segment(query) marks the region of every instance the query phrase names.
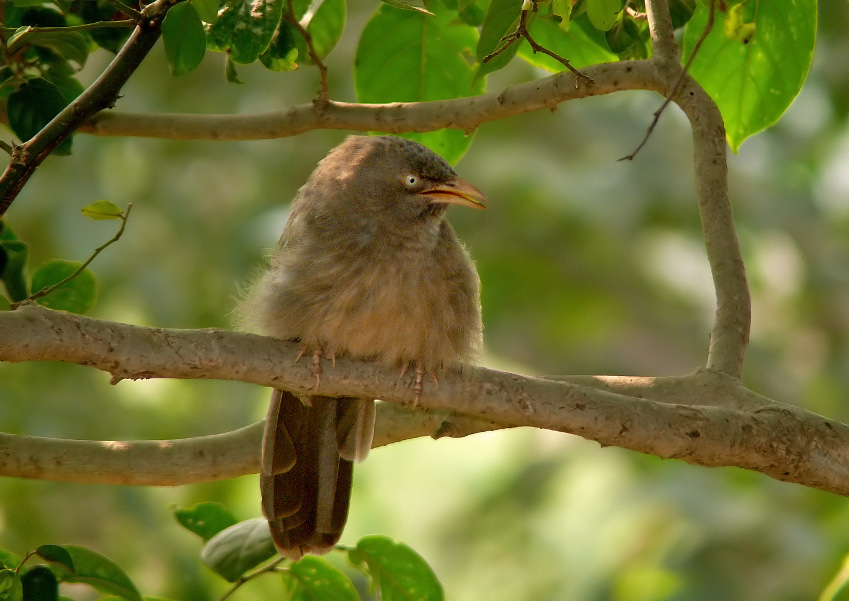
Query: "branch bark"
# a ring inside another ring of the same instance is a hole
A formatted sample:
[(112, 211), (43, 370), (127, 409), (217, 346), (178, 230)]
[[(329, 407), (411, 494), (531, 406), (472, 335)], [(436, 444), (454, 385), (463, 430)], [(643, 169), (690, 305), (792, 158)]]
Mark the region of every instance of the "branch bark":
[[(418, 405), (421, 409), (446, 413), (412, 420), (409, 415), (392, 423), (381, 419), (381, 443), (424, 435), (461, 435), (472, 431), (524, 425), (571, 433), (609, 445), (706, 466), (735, 466), (758, 471), (775, 478), (849, 496), (849, 427), (798, 408), (761, 397), (723, 373), (706, 369), (682, 378), (579, 377), (535, 378), (470, 366), (442, 377), (438, 391), (427, 384)], [(111, 373), (114, 381), (127, 378), (233, 379), (304, 393), (315, 386), (307, 362), (292, 363), (298, 352), (298, 344), (259, 336), (215, 330), (168, 330), (119, 324), (52, 311), (36, 306), (27, 306), (0, 315), (0, 360), (19, 361), (61, 360), (95, 367)], [(133, 445), (155, 458), (132, 483), (175, 484), (255, 472), (259, 425), (227, 435), (183, 441), (151, 441), (131, 444), (93, 443), (72, 449), (83, 450), (81, 461), (64, 450), (62, 470), (27, 458), (45, 457), (45, 440), (6, 436), (0, 440), (0, 475), (43, 478), (66, 472), (73, 463), (78, 474), (73, 480), (129, 482), (122, 458)], [(339, 358), (335, 367), (325, 369), (317, 393), (332, 396), (350, 395), (379, 398), (402, 407), (412, 404), (411, 376), (399, 381), (395, 370)], [(234, 445), (248, 447), (235, 454)], [(166, 464), (179, 461), (179, 470)], [(168, 462), (161, 461), (164, 453), (170, 453)], [(105, 458), (115, 458), (113, 468)]]

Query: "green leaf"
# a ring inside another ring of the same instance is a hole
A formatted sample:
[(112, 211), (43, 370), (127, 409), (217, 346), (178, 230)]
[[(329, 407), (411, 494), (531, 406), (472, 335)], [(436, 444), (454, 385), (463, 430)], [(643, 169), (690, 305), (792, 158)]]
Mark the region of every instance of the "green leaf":
[(190, 531), (200, 536), (204, 541), (208, 541), (216, 534), (238, 522), (237, 517), (220, 503), (208, 502), (201, 502), (189, 508), (175, 510), (175, 517), (179, 524)]
[(380, 598), (385, 601), (414, 599), (418, 601), (440, 601), (444, 599), (444, 593), (441, 585), (433, 571), (423, 558), (408, 546), (385, 536), (368, 536), (359, 540), (357, 546), (348, 552), (349, 559), (353, 564), (370, 576), (380, 591)]
[[(368, 103), (428, 101), (462, 97), (483, 92), (483, 82), (473, 83), (474, 72), (466, 57), (470, 57), (477, 38), (476, 29), (457, 21), (451, 11), (442, 11), (434, 17), (417, 12), (395, 10), (387, 6), (381, 6), (363, 30), (357, 50), (355, 64), (355, 79), (358, 101)], [(429, 146), (450, 162), (457, 162), (469, 145), (472, 139), (460, 130), (441, 130), (422, 134), (412, 134), (408, 136)]]
[(286, 598), (295, 601), (325, 600), (330, 601), (359, 601), (360, 598), (350, 579), (341, 571), (320, 558), (307, 556), (292, 564), (289, 570), (281, 574), (287, 594)]
[(53, 545), (50, 544), (41, 546), (36, 549), (36, 554), (46, 561), (57, 564), (69, 572), (74, 573), (75, 569), (73, 559), (67, 549), (61, 545)]
[(234, 582), (247, 571), (273, 556), (276, 552), (266, 520), (261, 518), (257, 518), (240, 522), (217, 533), (203, 548), (201, 557), (205, 564), (228, 581)]
[(631, 16), (627, 15), (622, 12), (613, 27), (605, 32), (605, 39), (610, 50), (618, 54), (626, 52), (630, 48), (636, 46), (642, 42), (639, 29)]
[(302, 50), (306, 48), (305, 42), (300, 33), (284, 20), (281, 20), (277, 30), (272, 38), (271, 42), (265, 52), (259, 56), (261, 63), (268, 69), (274, 71), (291, 71), (299, 68), (296, 61)]
[(223, 52), (228, 50), (232, 42), (233, 32), (239, 19), (239, 11), (243, 4), (244, 0), (228, 0), (226, 4), (219, 10), (216, 21), (212, 26), (207, 29), (207, 46), (208, 50)]
[(14, 52), (26, 45), (36, 46), (46, 48), (66, 59), (76, 61), (80, 67), (85, 65), (89, 52), (89, 47), (85, 37), (82, 33), (71, 31), (36, 31), (29, 27), (21, 27), (10, 38), (8, 44), (10, 52)]
[[(110, 559), (85, 547), (72, 545), (45, 545), (37, 549), (38, 554), (46, 560), (55, 563), (60, 571), (59, 578), (64, 581), (88, 584), (103, 593), (117, 596), (130, 601), (143, 601), (141, 596), (133, 583), (122, 569)], [(68, 556), (62, 555), (56, 548), (64, 550)]]
[[(583, 16), (573, 20), (568, 31), (546, 19), (536, 19), (529, 28), (533, 37), (539, 44), (566, 59), (577, 69), (594, 64), (616, 61), (618, 56), (610, 52), (601, 32), (590, 25), (587, 17)], [(522, 59), (538, 67), (554, 72), (564, 71), (565, 66), (554, 58), (541, 53), (534, 53), (528, 45), (522, 45), (519, 54)]]
[(189, 3), (193, 6), (201, 20), (210, 24), (215, 24), (218, 17), (218, 11), (219, 5), (218, 0), (189, 0)]
[[(346, 19), (346, 0), (324, 0), (310, 20), (306, 28), (312, 39), (314, 49), (320, 58), (325, 58), (336, 45), (341, 37)], [(302, 55), (304, 61), (309, 61), (309, 55), (304, 44)]]
[(587, 16), (594, 27), (601, 31), (608, 31), (615, 23), (619, 14), (623, 8), (621, 0), (586, 0), (586, 6)]
[(381, 0), (386, 4), (393, 7), (405, 10), (417, 11), (423, 14), (433, 15), (426, 7), (423, 0)]
[(483, 59), (502, 47), (505, 43), (502, 38), (507, 35), (513, 33), (519, 25), (522, 2), (521, 0), (492, 0), (485, 18), (476, 47), (476, 58), (481, 65), (475, 78), (479, 79), (506, 66), (516, 55), (520, 42), (515, 42), (484, 64)]
[(457, 11), (460, 18), (464, 23), (475, 27), (479, 27), (483, 25), (487, 13), (488, 2), (482, 2), (479, 0), (458, 0), (457, 5)]
[(683, 27), (692, 17), (696, 8), (696, 0), (670, 0), (669, 4), (669, 8), (673, 24), (673, 28), (677, 29)]
[[(60, 90), (53, 84), (42, 78), (35, 78), (26, 81), (15, 91), (9, 95), (7, 110), (10, 125), (15, 134), (23, 141), (29, 140), (67, 106), (67, 102)], [(69, 137), (53, 151), (57, 154), (70, 154), (71, 146), (71, 138)]]
[(81, 210), (84, 215), (94, 220), (109, 220), (120, 219), (124, 213), (119, 206), (112, 202), (107, 200), (100, 200), (84, 207)]
[(552, 0), (552, 13), (561, 19), (559, 26), (568, 31), (572, 12), (573, 5), (571, 0)]
[[(21, 563), (21, 557), (14, 553), (5, 549), (0, 548), (0, 568), (8, 568), (14, 570), (16, 570)], [(0, 232), (0, 240), (2, 240), (2, 232)]]
[[(749, 0), (733, 18), (754, 25), (754, 31), (740, 38), (729, 39), (726, 34), (726, 20), (730, 17), (722, 12), (717, 12), (714, 26), (692, 63), (690, 73), (704, 87), (720, 108), (726, 127), (728, 141), (733, 151), (737, 151), (745, 139), (775, 123), (789, 106), (800, 90), (810, 69), (816, 36), (816, 0), (777, 0), (768, 3), (761, 0)], [(683, 46), (686, 60), (705, 27), (709, 9), (700, 2), (695, 14), (686, 27)]]
[(29, 296), (29, 288), (25, 272), (28, 256), (28, 244), (19, 240), (0, 240), (0, 252), (4, 256), (2, 272), (0, 270), (0, 279), (4, 284), (7, 292), (13, 302), (20, 302)]
[(15, 571), (8, 569), (0, 570), (0, 601), (23, 601), (23, 586), (20, 578)]
[(193, 70), (202, 62), (206, 48), (206, 34), (199, 16), (193, 5), (187, 2), (183, 2), (174, 6), (167, 12), (162, 24), (162, 35), (171, 74), (177, 76), (187, 73)]
[[(39, 304), (52, 309), (61, 310), (79, 314), (85, 313), (95, 305), (97, 291), (97, 280), (93, 273), (86, 268), (77, 276), (53, 291), (48, 295), (37, 300)], [(34, 293), (58, 283), (75, 272), (81, 265), (80, 263), (61, 260), (51, 260), (39, 267), (33, 275), (31, 288)]]
[(228, 55), (225, 64), (225, 77), (228, 82), (236, 84), (243, 85), (245, 82), (239, 78), (236, 68), (235, 64)]
[(41, 565), (37, 565), (28, 570), (21, 576), (22, 594), (22, 601), (57, 601), (59, 596), (58, 583), (56, 576), (48, 567)]
[(284, 0), (244, 0), (238, 12), (238, 17), (235, 25), (229, 50), (230, 56), (234, 62), (242, 64), (249, 64), (254, 62), (268, 47), (281, 18)]

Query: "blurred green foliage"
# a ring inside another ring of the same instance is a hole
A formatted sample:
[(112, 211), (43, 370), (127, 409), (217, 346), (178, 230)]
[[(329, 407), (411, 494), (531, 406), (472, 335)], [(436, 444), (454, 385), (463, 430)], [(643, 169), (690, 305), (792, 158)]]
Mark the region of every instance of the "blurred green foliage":
[[(839, 570), (849, 549), (849, 508), (842, 498), (735, 469), (706, 469), (605, 447), (565, 435), (522, 429), (453, 440), (416, 440), (377, 450), (357, 470), (351, 518), (343, 543), (377, 532), (405, 541), (429, 560), (451, 599), (603, 601), (814, 600)], [(555, 112), (530, 114), (482, 127), (456, 170), (492, 199), (487, 212), (454, 211), (450, 218), (475, 258), (482, 278), (488, 365), (527, 373), (684, 374), (704, 363), (714, 303), (692, 188), (691, 135), (681, 114), (670, 109), (634, 162), (615, 162), (635, 148), (661, 100), (651, 93), (629, 93), (563, 105)], [(91, 266), (100, 282), (95, 317), (158, 327), (228, 327), (230, 309), (285, 223), (288, 204), (315, 164), (347, 132), (315, 131), (293, 139), (244, 143), (187, 142), (76, 136), (72, 156), (49, 158), (33, 177), (7, 215), (35, 267), (57, 257), (83, 262), (115, 226), (79, 217), (79, 209), (101, 198), (136, 206), (125, 235)], [(819, 7), (819, 28), (812, 72), (795, 103), (774, 128), (748, 140), (730, 160), (730, 186), (753, 294), (754, 322), (745, 383), (762, 394), (846, 421), (849, 415), (849, 170), (849, 71), (847, 67), (849, 6), (841, 0), (824, 0)], [(220, 501), (240, 516), (260, 515), (257, 479), (251, 476), (232, 481), (163, 489), (8, 480), (0, 483), (0, 546), (22, 553), (53, 541), (88, 546), (117, 561), (143, 591), (186, 600), (217, 597), (225, 588), (198, 559), (201, 543), (172, 521), (168, 506)], [(6, 433), (113, 440), (186, 437), (234, 429), (263, 417), (268, 391), (232, 382), (126, 381), (110, 387), (107, 374), (65, 364), (0, 364), (0, 423)], [(319, 85), (313, 68), (274, 74), (258, 64), (239, 66), (245, 86), (232, 86), (220, 76), (226, 57), (214, 54), (180, 79), (171, 78), (161, 45), (124, 88), (117, 109), (154, 112), (253, 113), (311, 101)], [(353, 65), (358, 36), (378, 3), (350, 3), (347, 29), (327, 61), (333, 99), (355, 101)], [(540, 71), (515, 60), (489, 77), (488, 90), (541, 75)], [(109, 55), (92, 54), (78, 77), (88, 85), (101, 71)], [(239, 593), (245, 600), (279, 594), (279, 583), (260, 583)], [(589, 34), (574, 28), (569, 35), (581, 40)]]

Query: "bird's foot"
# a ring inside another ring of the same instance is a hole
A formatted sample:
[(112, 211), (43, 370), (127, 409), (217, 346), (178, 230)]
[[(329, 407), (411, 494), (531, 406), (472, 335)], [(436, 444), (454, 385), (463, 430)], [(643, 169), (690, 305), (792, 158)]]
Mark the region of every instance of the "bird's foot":
[[(416, 362), (413, 389), (414, 394), (413, 405), (414, 409), (417, 405), (423, 392), (423, 383), (424, 375), (426, 372), (433, 383), (436, 390), (439, 388), (438, 381), (434, 373), (429, 370), (426, 371), (420, 363)], [(407, 362), (403, 367), (398, 379), (400, 380), (406, 373), (410, 366), (410, 362)]]
[[(317, 390), (320, 384), (322, 370), (321, 365), (321, 357), (324, 355), (331, 359), (333, 368), (335, 365), (335, 353), (331, 351), (326, 352), (321, 349), (318, 349), (312, 352), (312, 365), (311, 374), (315, 383), (314, 386), (313, 391)], [(300, 345), (299, 352), (295, 360), (296, 364), (308, 351), (307, 345)]]

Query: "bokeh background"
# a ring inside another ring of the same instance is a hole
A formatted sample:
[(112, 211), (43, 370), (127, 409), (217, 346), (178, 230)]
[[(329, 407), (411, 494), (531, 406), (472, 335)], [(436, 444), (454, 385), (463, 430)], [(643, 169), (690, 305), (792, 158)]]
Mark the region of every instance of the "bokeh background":
[[(849, 504), (843, 498), (736, 469), (707, 469), (649, 457), (560, 434), (521, 428), (455, 440), (415, 440), (378, 449), (357, 469), (350, 522), (343, 543), (371, 533), (385, 533), (412, 545), (433, 565), (450, 599), (595, 601), (703, 600), (788, 601), (816, 599), (849, 552)], [(693, 193), (691, 136), (684, 116), (672, 106), (634, 162), (616, 162), (638, 145), (661, 99), (651, 93), (625, 93), (564, 104), (554, 112), (539, 112), (484, 125), (456, 170), (490, 195), (488, 212), (452, 209), (450, 219), (475, 258), (482, 278), (488, 366), (525, 373), (681, 375), (704, 364), (714, 303)], [(81, 261), (114, 233), (115, 223), (89, 221), (78, 209), (100, 198), (134, 206), (126, 235), (92, 264), (101, 286), (93, 316), (135, 324), (173, 328), (226, 327), (240, 288), (260, 266), (263, 249), (273, 246), (285, 222), (289, 202), (318, 160), (348, 132), (316, 131), (295, 138), (257, 142), (187, 142), (76, 136), (73, 156), (47, 159), (7, 215), (10, 224), (31, 246), (31, 268), (53, 257)], [(744, 380), (756, 392), (844, 421), (849, 419), (849, 53), (849, 6), (844, 0), (823, 0), (813, 71), (801, 94), (782, 120), (729, 157), (731, 194), (753, 293), (754, 321)], [(176, 525), (170, 508), (208, 500), (221, 501), (244, 519), (260, 515), (257, 476), (170, 489), (99, 486), (7, 479), (0, 481), (0, 546), (22, 554), (43, 543), (84, 544), (113, 558), (129, 572), (144, 593), (186, 600), (216, 598), (226, 587), (199, 562), (200, 541)], [(0, 429), (16, 434), (108, 440), (187, 437), (235, 429), (264, 417), (269, 392), (254, 386), (228, 382), (126, 381), (110, 387), (107, 374), (76, 365), (0, 363)], [(160, 44), (125, 88), (117, 109), (155, 112), (250, 113), (311, 101), (318, 87), (314, 68), (283, 75), (241, 67), (242, 87), (224, 82), (222, 55), (209, 55), (200, 69), (176, 80), (169, 75)], [(358, 33), (378, 2), (350, 3), (346, 35), (328, 60), (333, 99), (355, 101), (351, 71)], [(488, 90), (539, 77), (541, 73), (518, 61), (489, 79)], [(269, 577), (238, 592), (246, 600), (279, 594), (279, 585)], [(93, 56), (81, 79), (90, 83), (110, 58), (104, 53)], [(77, 599), (89, 598), (88, 588), (63, 590)]]

